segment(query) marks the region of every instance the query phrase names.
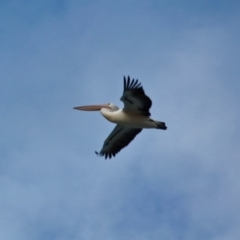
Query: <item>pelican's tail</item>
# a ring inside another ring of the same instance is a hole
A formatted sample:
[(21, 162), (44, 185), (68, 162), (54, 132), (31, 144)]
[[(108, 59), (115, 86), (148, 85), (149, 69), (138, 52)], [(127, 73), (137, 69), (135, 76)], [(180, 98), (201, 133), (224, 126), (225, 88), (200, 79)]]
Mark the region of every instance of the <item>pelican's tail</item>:
[(156, 128), (159, 129), (166, 130), (167, 128), (164, 122), (156, 121), (155, 120)]

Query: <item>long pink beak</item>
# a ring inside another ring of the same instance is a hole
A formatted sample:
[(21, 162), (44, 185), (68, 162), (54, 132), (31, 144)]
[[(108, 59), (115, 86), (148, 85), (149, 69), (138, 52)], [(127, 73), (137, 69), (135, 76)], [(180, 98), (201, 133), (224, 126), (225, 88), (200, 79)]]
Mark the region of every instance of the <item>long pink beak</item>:
[(111, 109), (110, 108), (107, 104), (103, 104), (101, 105), (95, 105), (83, 106), (75, 107), (73, 108), (77, 110), (90, 111), (98, 111), (103, 108)]

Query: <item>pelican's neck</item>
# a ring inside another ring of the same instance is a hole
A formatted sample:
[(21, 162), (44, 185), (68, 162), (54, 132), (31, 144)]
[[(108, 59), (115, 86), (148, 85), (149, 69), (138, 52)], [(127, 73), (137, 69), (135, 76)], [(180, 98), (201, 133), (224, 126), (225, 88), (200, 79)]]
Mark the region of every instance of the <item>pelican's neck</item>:
[(112, 122), (113, 120), (113, 116), (115, 111), (110, 109), (102, 108), (100, 111), (103, 116), (109, 121)]

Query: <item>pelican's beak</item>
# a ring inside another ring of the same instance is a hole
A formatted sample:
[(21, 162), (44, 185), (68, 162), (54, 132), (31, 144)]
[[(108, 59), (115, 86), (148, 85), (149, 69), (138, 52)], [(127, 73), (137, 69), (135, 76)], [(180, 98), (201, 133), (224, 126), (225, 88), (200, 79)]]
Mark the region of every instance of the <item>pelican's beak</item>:
[(95, 105), (83, 106), (75, 107), (73, 108), (77, 110), (90, 111), (98, 111), (103, 108), (111, 109), (110, 108), (107, 104), (103, 104), (101, 105)]

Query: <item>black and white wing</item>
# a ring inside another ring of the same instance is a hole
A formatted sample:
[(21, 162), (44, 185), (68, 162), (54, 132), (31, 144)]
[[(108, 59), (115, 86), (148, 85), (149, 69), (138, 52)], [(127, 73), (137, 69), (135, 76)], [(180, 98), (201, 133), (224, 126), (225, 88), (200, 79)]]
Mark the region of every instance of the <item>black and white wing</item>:
[(105, 159), (113, 157), (123, 148), (127, 146), (135, 137), (138, 134), (142, 131), (142, 129), (134, 128), (129, 128), (121, 125), (117, 125), (110, 134), (105, 141), (102, 148), (100, 152), (94, 152), (98, 155), (106, 157), (105, 158)]
[(124, 106), (123, 110), (125, 111), (129, 111), (139, 113), (146, 116), (150, 116), (149, 108), (150, 110), (152, 103), (152, 102), (150, 98), (146, 95), (145, 94), (144, 90), (140, 83), (136, 80), (132, 79), (132, 81), (131, 82), (129, 75), (127, 79), (124, 76), (124, 89), (123, 94), (120, 100), (124, 102)]

